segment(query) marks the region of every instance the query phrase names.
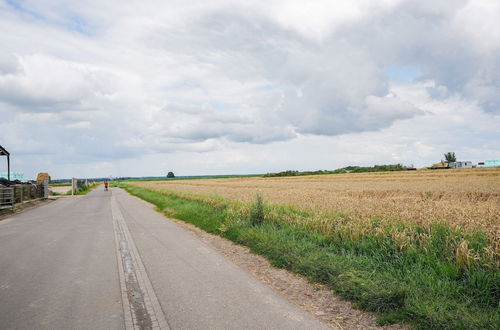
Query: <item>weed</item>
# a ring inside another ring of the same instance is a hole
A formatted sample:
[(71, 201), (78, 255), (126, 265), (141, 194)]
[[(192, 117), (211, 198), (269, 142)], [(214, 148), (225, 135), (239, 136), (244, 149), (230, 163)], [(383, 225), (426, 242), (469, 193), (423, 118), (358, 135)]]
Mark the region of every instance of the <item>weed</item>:
[(254, 226), (256, 225), (260, 225), (264, 222), (265, 218), (265, 207), (264, 200), (261, 194), (257, 193), (255, 197), (255, 200), (250, 209), (250, 221)]

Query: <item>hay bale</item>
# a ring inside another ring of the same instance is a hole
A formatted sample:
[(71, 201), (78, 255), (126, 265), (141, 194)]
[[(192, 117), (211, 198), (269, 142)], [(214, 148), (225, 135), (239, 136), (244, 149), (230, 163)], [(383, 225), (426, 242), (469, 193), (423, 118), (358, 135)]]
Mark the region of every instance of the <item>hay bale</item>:
[(50, 178), (49, 174), (45, 172), (40, 172), (42, 173), (38, 173), (36, 181), (37, 184), (42, 184), (44, 183), (44, 179), (47, 178), (48, 178), (49, 184), (50, 182)]

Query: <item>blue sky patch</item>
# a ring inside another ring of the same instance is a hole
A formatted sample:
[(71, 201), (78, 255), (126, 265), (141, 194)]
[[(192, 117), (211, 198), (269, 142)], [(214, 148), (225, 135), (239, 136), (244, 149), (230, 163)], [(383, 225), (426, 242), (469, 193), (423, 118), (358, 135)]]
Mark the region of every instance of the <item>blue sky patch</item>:
[(408, 65), (403, 66), (392, 66), (385, 70), (387, 74), (391, 80), (397, 83), (401, 83), (406, 84), (411, 82), (421, 74), (420, 70), (414, 66)]
[(50, 24), (53, 24), (82, 34), (89, 35), (86, 22), (83, 17), (77, 14), (73, 13), (69, 13), (61, 20), (52, 21), (47, 19), (46, 17), (39, 13), (23, 6), (23, 2), (14, 0), (4, 0), (12, 9), (26, 17), (32, 18), (40, 21), (44, 21)]
[(212, 108), (216, 110), (228, 110), (233, 108), (234, 107), (230, 105), (225, 103), (215, 102), (211, 102), (209, 103)]
[(21, 5), (22, 1), (9, 0), (5, 0), (6, 3), (12, 8), (18, 12), (32, 17), (40, 20), (44, 20), (44, 17), (38, 13), (35, 12), (25, 8)]

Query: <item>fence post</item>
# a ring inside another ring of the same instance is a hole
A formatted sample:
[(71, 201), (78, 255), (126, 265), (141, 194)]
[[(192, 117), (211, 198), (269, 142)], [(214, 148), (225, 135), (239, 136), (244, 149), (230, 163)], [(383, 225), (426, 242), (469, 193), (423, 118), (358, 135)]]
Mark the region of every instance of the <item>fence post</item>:
[(72, 187), (71, 192), (72, 190), (72, 195), (76, 194), (75, 193), (75, 190), (76, 186), (75, 188), (76, 183), (76, 179), (74, 178), (72, 178)]
[(47, 177), (45, 179), (44, 177), (44, 182), (43, 186), (44, 190), (43, 189), (44, 193), (44, 198), (48, 198), (49, 191), (48, 186), (49, 181)]

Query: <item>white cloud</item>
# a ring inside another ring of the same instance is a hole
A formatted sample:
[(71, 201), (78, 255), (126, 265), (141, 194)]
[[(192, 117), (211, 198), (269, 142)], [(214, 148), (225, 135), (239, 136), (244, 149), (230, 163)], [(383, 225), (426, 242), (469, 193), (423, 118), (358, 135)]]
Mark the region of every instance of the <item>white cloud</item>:
[(42, 54), (18, 56), (18, 72), (0, 75), (0, 97), (3, 101), (17, 104), (26, 111), (35, 111), (39, 107), (49, 106), (53, 109), (59, 108), (59, 104), (70, 104), (75, 107), (83, 100), (90, 98), (98, 94), (104, 95), (112, 93), (111, 83), (106, 84), (109, 80), (110, 73), (88, 65), (61, 60)]
[[(23, 166), (25, 172), (35, 172), (40, 162), (62, 176), (84, 175), (97, 176), (116, 170), (121, 175), (163, 174), (163, 168), (182, 167), (184, 174), (264, 172), (289, 168), (306, 169), (331, 168), (352, 164), (403, 162), (423, 165), (451, 149), (470, 158), (495, 157), (500, 151), (492, 142), (499, 139), (496, 128), (500, 106), (500, 42), (499, 5), (494, 1), (380, 1), (257, 1), (240, 5), (230, 1), (158, 1), (124, 4), (117, 1), (89, 1), (27, 0), (16, 6), (0, 3), (0, 143), (19, 157), (13, 157), (14, 166)], [(401, 83), (390, 78), (405, 68), (418, 72)]]

